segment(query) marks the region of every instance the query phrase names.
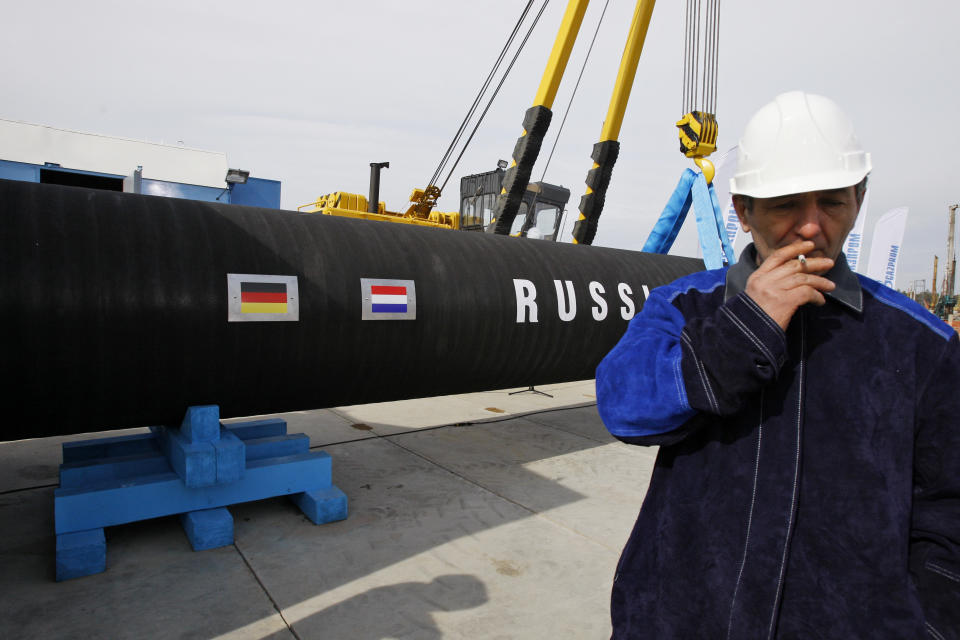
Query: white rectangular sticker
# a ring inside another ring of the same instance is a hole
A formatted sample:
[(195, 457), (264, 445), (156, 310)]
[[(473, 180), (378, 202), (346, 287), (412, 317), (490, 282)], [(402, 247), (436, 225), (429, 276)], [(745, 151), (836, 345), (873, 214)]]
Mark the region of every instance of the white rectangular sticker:
[(228, 322), (299, 321), (299, 302), (297, 276), (289, 276), (252, 274), (227, 274), (228, 300)]
[(416, 319), (416, 295), (415, 284), (413, 280), (400, 280), (361, 278), (362, 320), (399, 320)]

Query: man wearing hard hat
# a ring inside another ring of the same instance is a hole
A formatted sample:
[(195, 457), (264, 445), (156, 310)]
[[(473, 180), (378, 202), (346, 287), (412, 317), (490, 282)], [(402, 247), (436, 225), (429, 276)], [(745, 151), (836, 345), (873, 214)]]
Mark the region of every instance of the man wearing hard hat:
[(872, 164), (843, 112), (828, 98), (793, 91), (779, 96), (753, 116), (740, 142), (738, 171), (730, 183), (738, 216), (753, 240), (733, 267), (693, 274), (653, 291), (619, 343), (597, 368), (598, 411), (612, 434), (627, 443), (660, 446), (648, 493), (613, 580), (612, 617), (615, 638), (960, 638), (960, 346), (957, 334), (915, 302), (849, 269), (840, 248), (856, 219)]

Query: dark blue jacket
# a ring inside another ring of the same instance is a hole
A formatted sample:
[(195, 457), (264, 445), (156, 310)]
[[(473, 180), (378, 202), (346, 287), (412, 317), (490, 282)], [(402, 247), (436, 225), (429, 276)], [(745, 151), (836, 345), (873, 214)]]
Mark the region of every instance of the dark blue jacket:
[(599, 412), (611, 433), (626, 443), (661, 446), (646, 498), (613, 580), (612, 615), (615, 638), (960, 638), (960, 349), (957, 333), (911, 300), (849, 270), (842, 255), (828, 276), (839, 285), (822, 307), (802, 306), (785, 332), (742, 291), (755, 266), (751, 247), (733, 268), (696, 273), (653, 291), (621, 340), (597, 368)]

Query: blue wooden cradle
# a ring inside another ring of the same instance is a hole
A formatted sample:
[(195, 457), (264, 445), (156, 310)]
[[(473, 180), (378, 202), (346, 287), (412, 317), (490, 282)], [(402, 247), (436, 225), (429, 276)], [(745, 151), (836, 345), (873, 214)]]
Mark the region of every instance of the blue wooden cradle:
[(56, 577), (58, 581), (103, 572), (107, 566), (104, 527), (177, 514), (195, 551), (233, 544), (233, 519), (225, 506), (288, 494), (310, 520), (318, 525), (347, 518), (347, 496), (332, 484), (331, 459), (326, 452), (309, 450), (309, 438), (303, 434), (286, 434), (286, 422), (281, 419), (256, 420), (222, 426), (217, 405), (190, 406), (180, 427), (151, 427), (151, 433), (97, 439), (63, 444), (63, 461), (60, 467), (60, 487), (55, 491)]

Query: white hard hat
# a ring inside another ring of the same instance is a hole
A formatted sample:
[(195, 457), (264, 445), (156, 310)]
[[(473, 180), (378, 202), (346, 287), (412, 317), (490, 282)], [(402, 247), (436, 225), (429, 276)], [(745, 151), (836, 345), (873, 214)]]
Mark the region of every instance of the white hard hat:
[(736, 173), (730, 181), (731, 193), (762, 198), (851, 186), (859, 183), (871, 170), (870, 154), (864, 151), (855, 136), (851, 122), (836, 104), (826, 97), (795, 91), (780, 95), (759, 110), (748, 123), (738, 146), (738, 163)]

